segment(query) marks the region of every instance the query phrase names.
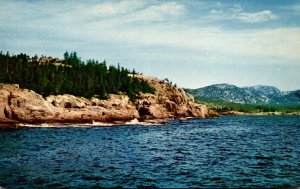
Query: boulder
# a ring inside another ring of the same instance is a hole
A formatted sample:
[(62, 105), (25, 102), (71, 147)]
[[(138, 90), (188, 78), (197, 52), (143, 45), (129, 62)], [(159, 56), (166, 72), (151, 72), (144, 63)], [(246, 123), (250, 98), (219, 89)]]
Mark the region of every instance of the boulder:
[(56, 96), (52, 95), (47, 97), (46, 100), (49, 103), (56, 107), (67, 108), (82, 108), (86, 107), (86, 106), (91, 104), (91, 103), (88, 99), (81, 97), (76, 97), (72, 95), (66, 94), (64, 95), (58, 95)]

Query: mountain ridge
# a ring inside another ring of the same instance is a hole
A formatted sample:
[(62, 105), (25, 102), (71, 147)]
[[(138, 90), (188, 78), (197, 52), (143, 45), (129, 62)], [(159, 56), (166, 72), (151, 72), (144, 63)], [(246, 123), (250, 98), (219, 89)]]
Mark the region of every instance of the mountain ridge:
[(266, 104), (289, 105), (300, 105), (300, 90), (288, 91), (280, 91), (277, 87), (266, 85), (260, 85), (239, 87), (234, 85), (225, 83), (215, 84), (200, 88), (194, 89), (186, 89), (188, 93), (192, 94), (196, 99), (216, 100), (220, 101), (236, 103), (245, 104)]

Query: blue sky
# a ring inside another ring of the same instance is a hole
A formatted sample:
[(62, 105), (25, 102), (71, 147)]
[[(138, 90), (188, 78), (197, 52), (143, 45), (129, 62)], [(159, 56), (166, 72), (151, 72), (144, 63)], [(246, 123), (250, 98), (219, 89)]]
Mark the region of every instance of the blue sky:
[(62, 58), (64, 51), (76, 51), (83, 60), (91, 58), (101, 60), (105, 59), (110, 65), (119, 63), (123, 66), (148, 75), (156, 76), (163, 79), (168, 78), (181, 87), (196, 88), (217, 83), (228, 83), (240, 86), (263, 85), (273, 85), (282, 90), (289, 90), (300, 89), (300, 1), (282, 0), (264, 0), (240, 1), (236, 0), (214, 1), (183, 1), (134, 0), (130, 1), (102, 1), (88, 0), (84, 1), (44, 0), (16, 0), (8, 1), (0, 0), (0, 50), (10, 52), (15, 54), (23, 52), (32, 55), (48, 55)]

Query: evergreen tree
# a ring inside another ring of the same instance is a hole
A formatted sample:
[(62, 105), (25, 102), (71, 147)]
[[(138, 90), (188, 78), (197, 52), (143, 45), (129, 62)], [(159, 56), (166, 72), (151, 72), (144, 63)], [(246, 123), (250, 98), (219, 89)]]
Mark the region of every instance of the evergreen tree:
[[(111, 66), (107, 67), (105, 60), (100, 63), (94, 60), (89, 60), (85, 62), (81, 61), (76, 52), (64, 52), (64, 60), (56, 62), (56, 59), (49, 59), (49, 61), (41, 63), (36, 55), (30, 58), (27, 54), (11, 55), (7, 52), (5, 55), (1, 50), (0, 55), (0, 83), (18, 83), (21, 87), (31, 89), (45, 96), (49, 95), (66, 94), (70, 94), (78, 96), (90, 97), (95, 96), (103, 98), (110, 93), (124, 93), (128, 95), (132, 98), (140, 92), (154, 93), (154, 89), (145, 81), (135, 77), (136, 73), (134, 69), (132, 72), (120, 66), (118, 62), (118, 67)], [(131, 78), (128, 73), (133, 73)]]

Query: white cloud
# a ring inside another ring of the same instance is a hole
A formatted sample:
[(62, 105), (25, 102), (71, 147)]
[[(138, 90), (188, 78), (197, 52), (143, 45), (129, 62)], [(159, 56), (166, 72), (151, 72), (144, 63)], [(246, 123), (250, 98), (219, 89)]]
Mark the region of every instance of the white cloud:
[(140, 11), (136, 12), (137, 13), (130, 16), (135, 17), (135, 19), (133, 20), (144, 21), (167, 21), (171, 19), (173, 19), (183, 14), (185, 10), (185, 7), (181, 4), (179, 4), (175, 2), (166, 2), (168, 3), (164, 3), (155, 5), (151, 5)]
[(109, 17), (119, 15), (123, 15), (131, 13), (141, 8), (145, 5), (143, 1), (133, 0), (122, 0), (124, 1), (115, 2), (111, 2), (111, 1), (100, 3), (92, 4), (88, 4), (82, 7), (79, 7), (76, 11), (79, 15), (81, 11), (82, 12), (87, 16), (94, 17)]
[(207, 52), (229, 56), (247, 57), (259, 57), (275, 59), (279, 58), (300, 61), (300, 41), (299, 43), (300, 32), (300, 28), (288, 28), (268, 29), (237, 31), (229, 31), (210, 29), (189, 28), (171, 27), (162, 27), (157, 29), (139, 28), (124, 30), (120, 36), (115, 32), (111, 31), (109, 37), (115, 37), (114, 40), (126, 43), (141, 45), (147, 45), (164, 46), (181, 49), (190, 50), (196, 52)]
[(230, 8), (228, 9), (232, 12), (237, 13), (241, 13), (243, 10), (241, 6), (236, 4), (237, 5), (234, 5)]
[(241, 6), (239, 5), (233, 5), (233, 6), (228, 9), (229, 10), (223, 10), (225, 9), (221, 7), (220, 9), (214, 9), (210, 10), (210, 15), (206, 17), (209, 18), (213, 20), (221, 21), (228, 20), (237, 20), (241, 22), (250, 23), (261, 23), (266, 22), (277, 19), (279, 17), (275, 14), (271, 12), (273, 11), (268, 10), (264, 10), (257, 12), (245, 12)]
[(253, 13), (241, 12), (237, 14), (236, 14), (232, 17), (235, 18), (243, 22), (252, 23), (260, 23), (265, 22), (276, 19), (279, 16), (274, 15), (270, 10), (264, 10), (262, 11)]

